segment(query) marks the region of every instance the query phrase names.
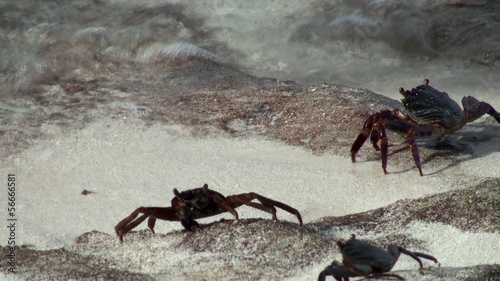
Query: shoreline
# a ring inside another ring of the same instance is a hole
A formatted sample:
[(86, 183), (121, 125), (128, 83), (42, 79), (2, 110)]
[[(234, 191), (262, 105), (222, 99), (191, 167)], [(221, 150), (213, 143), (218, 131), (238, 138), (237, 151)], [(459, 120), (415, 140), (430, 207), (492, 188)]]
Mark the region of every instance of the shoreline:
[[(366, 211), (385, 206), (403, 199), (412, 199), (462, 188), (463, 183), (474, 184), (467, 172), (476, 174), (476, 180), (494, 175), (494, 168), (488, 171), (472, 170), (476, 162), (495, 161), (500, 157), (497, 153), (487, 157), (462, 163), (463, 167), (453, 167), (438, 174), (420, 177), (413, 166), (409, 171), (399, 166), (390, 166), (392, 171), (401, 171), (384, 176), (378, 161), (363, 161), (352, 164), (348, 158), (331, 155), (315, 156), (302, 148), (289, 146), (275, 141), (256, 138), (197, 137), (185, 126), (152, 125), (146, 128), (142, 121), (120, 121), (108, 119), (93, 123), (87, 127), (62, 136), (41, 141), (24, 152), (2, 163), (12, 171), (17, 171), (19, 196), (18, 213), (24, 224), (19, 233), (21, 243), (34, 245), (41, 249), (57, 248), (72, 243), (73, 239), (85, 231), (96, 230), (112, 234), (114, 224), (138, 206), (169, 206), (173, 188), (183, 190), (200, 186), (204, 183), (226, 195), (252, 191), (289, 204), (300, 210), (306, 223), (328, 216), (339, 216)], [(248, 208), (240, 212), (242, 218), (269, 218), (268, 214)], [(157, 231), (162, 233), (181, 228), (180, 224), (173, 222), (159, 222)], [(278, 212), (278, 217), (293, 222), (295, 217), (285, 212)], [(79, 193), (85, 188), (92, 193), (85, 196)], [(429, 165), (423, 167), (431, 174)], [(23, 190), (32, 190), (27, 195)], [(222, 216), (232, 220), (230, 215)], [(2, 174), (7, 172), (2, 167)]]

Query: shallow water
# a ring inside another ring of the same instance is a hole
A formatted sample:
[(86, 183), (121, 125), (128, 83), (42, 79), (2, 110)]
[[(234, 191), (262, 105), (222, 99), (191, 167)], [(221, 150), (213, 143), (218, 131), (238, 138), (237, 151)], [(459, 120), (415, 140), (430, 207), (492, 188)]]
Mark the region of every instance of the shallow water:
[(278, 1), (252, 1), (252, 5), (227, 1), (196, 1), (197, 5), (188, 7), (187, 12), (203, 16), (206, 26), (215, 31), (215, 36), (243, 55), (237, 61), (253, 74), (294, 80), (305, 83), (343, 83), (351, 86), (368, 88), (389, 95), (396, 94), (400, 86), (410, 87), (426, 77), (441, 87), (453, 92), (460, 90), (478, 95), (495, 93), (494, 81), (499, 81), (498, 63), (500, 15), (491, 7), (458, 7), (447, 5), (446, 1), (406, 1), (287, 1), (286, 5)]
[(96, 77), (108, 70), (108, 65), (156, 63), (165, 63), (179, 57), (202, 57), (232, 65), (251, 74), (306, 83), (342, 83), (350, 86), (367, 88), (392, 97), (398, 97), (397, 90), (400, 86), (411, 87), (419, 83), (424, 78), (430, 78), (433, 85), (457, 97), (466, 94), (489, 100), (498, 97), (500, 82), (500, 15), (496, 1), (399, 1), (385, 0), (245, 1), (189, 1), (129, 1), (118, 0), (108, 1), (21, 1), (0, 1), (0, 80), (3, 94), (32, 91), (39, 85), (52, 83), (59, 79), (78, 76), (87, 73)]

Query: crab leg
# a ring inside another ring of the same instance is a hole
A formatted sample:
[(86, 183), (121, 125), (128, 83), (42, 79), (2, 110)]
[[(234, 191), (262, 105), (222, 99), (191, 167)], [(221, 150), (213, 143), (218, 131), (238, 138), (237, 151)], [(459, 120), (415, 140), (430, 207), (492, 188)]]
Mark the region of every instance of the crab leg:
[[(274, 220), (277, 220), (275, 207), (280, 208), (292, 214), (296, 215), (300, 225), (303, 225), (302, 219), (299, 211), (281, 202), (273, 200), (256, 193), (250, 192), (252, 193), (247, 193), (236, 195), (226, 197), (226, 202), (230, 205), (235, 207), (240, 206), (243, 204), (253, 207), (272, 214)], [(262, 203), (262, 205), (251, 201), (256, 199)]]
[(494, 117), (499, 124), (500, 122), (500, 113), (495, 110), (490, 104), (483, 102), (484, 103), (489, 106), (489, 111), (487, 112), (489, 115)]
[(413, 157), (415, 162), (415, 164), (417, 167), (421, 176), (423, 176), (420, 159), (418, 147), (416, 143), (416, 132), (412, 129), (410, 129), (407, 134), (407, 138), (408, 144), (412, 152)]
[(115, 232), (119, 238), (120, 242), (123, 242), (123, 235), (125, 234), (138, 225), (144, 221), (148, 216), (147, 214), (144, 214), (140, 217), (136, 219), (136, 218), (139, 214), (141, 208), (138, 208), (130, 215), (118, 223), (115, 227)]
[(319, 275), (317, 280), (320, 281), (326, 281), (326, 277), (328, 276), (332, 276), (335, 280), (340, 281), (345, 280), (349, 280), (349, 277), (355, 277), (359, 276), (337, 261), (333, 261), (330, 265), (325, 268)]
[(388, 174), (387, 169), (388, 149), (388, 141), (385, 129), (385, 121), (382, 121), (379, 125), (379, 126), (378, 130), (381, 142), (381, 147), (382, 167), (385, 174)]
[[(154, 227), (156, 219), (159, 219), (171, 221), (177, 221), (178, 219), (175, 213), (175, 209), (171, 207), (140, 207), (135, 210), (128, 216), (118, 223), (115, 227), (115, 231), (119, 238), (120, 242), (124, 241), (123, 240), (123, 236), (131, 230), (140, 224), (149, 217), (148, 224), (149, 229), (154, 233)], [(137, 218), (140, 213), (143, 213), (143, 215)]]
[(372, 132), (373, 128), (373, 125), (380, 119), (381, 111), (380, 113), (376, 113), (367, 118), (367, 119), (364, 124), (361, 132), (356, 139), (351, 148), (350, 153), (351, 151), (351, 156), (352, 162), (356, 162), (356, 155), (359, 150), (367, 139), (370, 134), (371, 134), (371, 141), (374, 147), (378, 152), (379, 148), (377, 144), (378, 140), (378, 136), (376, 133)]
[[(439, 261), (437, 259), (430, 255), (424, 253), (414, 252), (413, 253), (413, 254), (419, 257), (420, 257), (434, 261), (438, 266), (439, 268), (440, 264)], [(429, 268), (426, 268), (422, 267), (419, 269), (423, 275), (422, 270), (426, 269), (429, 270)]]
[[(398, 118), (397, 111), (383, 110), (376, 113), (367, 118), (364, 124), (361, 132), (356, 139), (352, 146), (350, 151), (351, 155), (352, 162), (356, 162), (356, 155), (359, 150), (367, 139), (371, 132), (371, 141), (373, 146), (378, 152), (380, 149), (377, 143), (381, 136), (382, 132), (379, 131), (381, 130), (380, 123), (378, 127), (374, 126), (379, 120), (393, 120)], [(381, 125), (384, 127), (385, 129), (385, 125)]]
[(248, 194), (262, 203), (262, 204), (270, 206), (275, 210), (274, 207), (277, 207), (282, 209), (296, 216), (298, 220), (300, 225), (303, 225), (303, 223), (301, 215), (299, 211), (292, 207), (281, 202), (273, 200), (269, 198), (263, 196), (256, 193), (250, 193)]
[(419, 269), (423, 271), (424, 267), (422, 262), (419, 257), (434, 261), (435, 263), (439, 265), (440, 264), (438, 260), (434, 257), (430, 255), (423, 253), (416, 252), (412, 252), (404, 248), (400, 247), (398, 247), (398, 248), (402, 254), (403, 253), (411, 257), (417, 261), (419, 263), (420, 267)]
[(474, 97), (470, 96), (462, 98), (462, 104), (464, 108), (464, 113), (466, 117), (467, 122), (471, 122), (477, 119), (486, 113), (495, 118), (498, 123), (500, 123), (500, 113), (495, 110), (490, 104), (485, 102), (479, 101)]
[[(367, 279), (377, 278), (382, 277), (393, 277), (399, 280), (406, 280), (400, 276), (396, 274), (388, 273), (375, 273), (369, 274), (360, 269), (359, 269), (355, 266), (361, 266), (359, 265), (353, 264), (351, 261), (344, 256), (343, 259), (343, 263), (346, 267), (350, 271), (358, 276), (361, 276)], [(367, 267), (371, 269), (371, 265)], [(363, 266), (367, 266), (365, 265), (360, 265)]]
[[(228, 198), (227, 196), (225, 200), (218, 198), (214, 198), (219, 208), (224, 209), (231, 213), (235, 218), (237, 220), (239, 220), (239, 218), (238, 214), (235, 209), (238, 205), (231, 204), (230, 199), (228, 202)], [(231, 197), (230, 195), (229, 197)]]
[(276, 221), (277, 219), (277, 214), (276, 216), (277, 209), (272, 206), (265, 205), (253, 202), (243, 200), (237, 197), (235, 197), (234, 200), (243, 205), (247, 205), (255, 208), (272, 214), (272, 219)]
[(370, 140), (375, 150), (378, 151), (380, 150), (380, 147), (378, 146), (379, 136), (380, 138), (379, 128), (375, 127), (372, 130), (371, 137), (370, 135)]
[(419, 267), (420, 270), (424, 269), (423, 264), (419, 257), (434, 261), (435, 263), (439, 264), (438, 260), (434, 257), (430, 255), (422, 253), (410, 251), (402, 247), (396, 246), (398, 245), (389, 245), (388, 247), (388, 251), (394, 258), (395, 256), (395, 263), (399, 257), (401, 253), (405, 254), (411, 257), (416, 260), (419, 264), (420, 268)]

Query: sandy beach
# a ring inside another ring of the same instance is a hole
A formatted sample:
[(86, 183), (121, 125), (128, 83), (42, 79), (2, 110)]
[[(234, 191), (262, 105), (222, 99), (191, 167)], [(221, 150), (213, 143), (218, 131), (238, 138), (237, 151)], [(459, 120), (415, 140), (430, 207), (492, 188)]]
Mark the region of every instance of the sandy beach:
[[(500, 168), (496, 165), (500, 160), (500, 153), (493, 153), (479, 159), (471, 160), (433, 175), (421, 177), (410, 163), (402, 167), (390, 167), (395, 173), (384, 175), (378, 161), (362, 161), (353, 165), (349, 158), (332, 155), (316, 156), (301, 148), (262, 138), (195, 137), (188, 127), (177, 125), (158, 125), (146, 126), (142, 121), (125, 119), (119, 120), (103, 119), (68, 134), (55, 133), (18, 155), (3, 160), (1, 174), (15, 173), (17, 183), (17, 215), (16, 243), (44, 250), (68, 247), (75, 243), (75, 238), (88, 231), (97, 231), (114, 236), (113, 226), (138, 206), (168, 206), (175, 188), (182, 190), (198, 187), (207, 182), (212, 189), (227, 195), (252, 191), (286, 203), (301, 211), (305, 224), (327, 216), (339, 216), (361, 212), (385, 206), (402, 199), (411, 199), (458, 189), (482, 179), (500, 174)], [(473, 233), (462, 231), (451, 226), (416, 222), (406, 229), (400, 231), (427, 243), (428, 251), (438, 257), (444, 267), (457, 267), (500, 263), (500, 233)], [(324, 260), (289, 280), (301, 280), (313, 278), (331, 260)], [(241, 218), (255, 218), (270, 219), (270, 215), (249, 207), (238, 208)], [(155, 226), (158, 234), (183, 229), (179, 222), (160, 222)], [(415, 265), (410, 259), (402, 259), (395, 269), (414, 269)], [(278, 219), (298, 223), (293, 215), (279, 210)], [(125, 245), (120, 245), (117, 238), (111, 238), (117, 251), (126, 247), (129, 237), (125, 236)], [(349, 238), (351, 229), (336, 230), (335, 236)], [(201, 224), (223, 218), (232, 219), (231, 214), (200, 220)], [(171, 244), (171, 241), (156, 238), (147, 243)], [(140, 272), (153, 273), (161, 266), (157, 265)], [(190, 256), (186, 251), (174, 252), (167, 255)], [(376, 238), (377, 234), (365, 233), (364, 238)], [(83, 189), (90, 191), (89, 195), (80, 195)], [(6, 232), (2, 232), (2, 241), (7, 241)], [(425, 167), (427, 174), (433, 172), (431, 167)], [(146, 229), (145, 223), (136, 229)], [(48, 132), (53, 129), (49, 126), (44, 129)], [(7, 220), (4, 211), (2, 221)], [(11, 280), (5, 274), (3, 280)], [(167, 274), (162, 280), (170, 279)]]

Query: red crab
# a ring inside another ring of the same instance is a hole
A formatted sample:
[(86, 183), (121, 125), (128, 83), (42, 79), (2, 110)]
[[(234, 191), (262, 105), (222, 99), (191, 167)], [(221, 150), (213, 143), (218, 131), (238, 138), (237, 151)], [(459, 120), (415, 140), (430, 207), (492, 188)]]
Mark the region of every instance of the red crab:
[[(492, 115), (500, 124), (500, 113), (495, 110), (490, 104), (478, 100), (471, 96), (467, 96), (462, 99), (463, 110), (455, 101), (450, 98), (446, 92), (442, 92), (430, 86), (428, 79), (425, 79), (423, 84), (410, 90), (400, 88), (400, 92), (403, 96), (402, 102), (407, 112), (407, 115), (402, 115), (399, 110), (383, 110), (371, 115), (366, 119), (361, 132), (354, 142), (350, 150), (352, 162), (355, 162), (357, 153), (369, 136), (373, 146), (377, 151), (381, 150), (382, 167), (385, 174), (387, 174), (388, 140), (386, 133), (386, 127), (394, 131), (401, 133), (405, 135), (416, 165), (419, 171), (421, 176), (423, 176), (418, 148), (416, 142), (417, 137), (441, 136), (451, 134), (460, 129), (466, 124), (475, 120), (486, 114)], [(380, 148), (378, 143), (380, 140)]]
[[(209, 189), (206, 183), (201, 187), (180, 192), (175, 189), (173, 191), (175, 196), (171, 201), (171, 207), (139, 207), (115, 226), (115, 231), (118, 236), (120, 241), (123, 241), (123, 236), (148, 218), (148, 227), (154, 234), (154, 227), (157, 219), (172, 221), (180, 221), (184, 228), (190, 230), (199, 224), (194, 220), (217, 215), (222, 213), (229, 212), (238, 220), (238, 213), (234, 210), (243, 205), (253, 207), (272, 214), (273, 219), (277, 221), (276, 210), (275, 206), (295, 215), (302, 226), (303, 222), (299, 211), (285, 204), (252, 192), (228, 196), (226, 197), (220, 193)], [(251, 202), (255, 199), (261, 203)], [(138, 219), (137, 216), (142, 213)]]

